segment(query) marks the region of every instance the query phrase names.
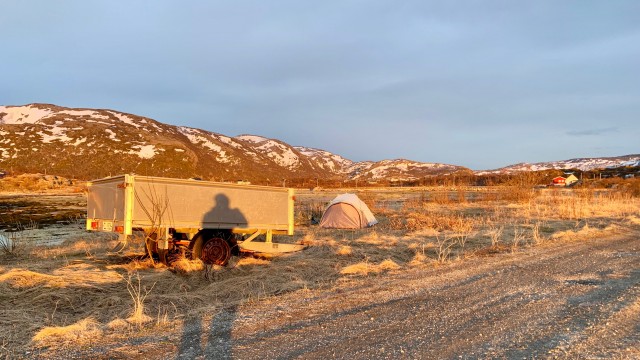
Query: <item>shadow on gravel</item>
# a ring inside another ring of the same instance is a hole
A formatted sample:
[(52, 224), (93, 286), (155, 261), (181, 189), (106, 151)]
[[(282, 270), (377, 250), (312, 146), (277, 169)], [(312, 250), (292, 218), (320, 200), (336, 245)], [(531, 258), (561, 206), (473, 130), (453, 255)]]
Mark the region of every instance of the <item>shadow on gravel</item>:
[[(236, 318), (237, 306), (232, 306), (221, 311), (213, 317), (209, 325), (208, 329), (203, 329), (203, 322), (201, 318), (193, 318), (185, 321), (182, 334), (181, 341), (176, 359), (193, 359), (199, 357), (203, 357), (207, 359), (217, 359), (224, 360), (233, 358), (232, 354), (233, 344), (232, 334), (234, 322)], [(203, 345), (203, 339), (205, 333), (207, 334), (206, 341)]]

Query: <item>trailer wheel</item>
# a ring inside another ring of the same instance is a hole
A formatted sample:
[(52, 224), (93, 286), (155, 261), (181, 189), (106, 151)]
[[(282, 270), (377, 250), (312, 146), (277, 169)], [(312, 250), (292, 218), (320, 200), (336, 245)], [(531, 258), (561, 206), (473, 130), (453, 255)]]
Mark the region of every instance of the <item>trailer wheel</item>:
[(232, 250), (227, 240), (220, 236), (221, 234), (202, 233), (197, 235), (194, 244), (192, 251), (192, 259), (200, 259), (207, 264), (214, 264), (224, 266), (227, 264), (231, 256)]
[(212, 238), (206, 241), (202, 249), (201, 259), (206, 263), (210, 264), (214, 264), (224, 266), (227, 264), (231, 256), (231, 249), (227, 241), (221, 238), (215, 237), (217, 238)]

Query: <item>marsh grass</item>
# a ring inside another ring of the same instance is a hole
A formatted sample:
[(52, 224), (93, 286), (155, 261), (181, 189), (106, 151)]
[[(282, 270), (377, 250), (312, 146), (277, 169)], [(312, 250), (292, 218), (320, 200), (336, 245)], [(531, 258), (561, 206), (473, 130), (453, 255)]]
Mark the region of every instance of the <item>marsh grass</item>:
[(28, 221), (24, 223), (18, 222), (12, 225), (13, 231), (0, 232), (0, 252), (4, 253), (4, 255), (12, 256), (16, 256), (28, 250), (32, 245), (25, 234), (25, 231), (33, 230), (38, 228), (38, 224), (32, 221)]

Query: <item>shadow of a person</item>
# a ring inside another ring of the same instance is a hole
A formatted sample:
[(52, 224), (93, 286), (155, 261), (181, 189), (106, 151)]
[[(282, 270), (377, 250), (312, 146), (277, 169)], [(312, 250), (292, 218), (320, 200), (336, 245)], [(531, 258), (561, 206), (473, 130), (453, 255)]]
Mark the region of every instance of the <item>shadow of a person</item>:
[[(222, 310), (212, 318), (209, 328), (205, 345), (202, 347), (202, 338), (204, 331), (201, 318), (185, 320), (181, 342), (176, 359), (181, 359), (201, 357), (216, 359), (232, 359), (232, 334), (233, 326), (236, 316), (236, 307), (233, 306)], [(238, 227), (245, 228), (248, 221), (239, 209), (230, 207), (230, 201), (227, 195), (221, 193), (216, 195), (214, 199), (215, 203), (213, 208), (204, 214), (202, 221), (203, 235), (202, 243), (198, 246), (204, 246), (205, 242), (212, 238), (220, 238), (226, 241), (232, 249), (237, 246), (233, 239), (232, 229)], [(210, 264), (205, 265), (205, 277), (210, 271)]]
[[(230, 252), (226, 255), (239, 255), (239, 250), (233, 229), (238, 228), (247, 228), (247, 220), (243, 214), (239, 209), (230, 207), (230, 201), (227, 195), (220, 193), (213, 198), (215, 203), (213, 208), (204, 214), (202, 221), (203, 233), (203, 237), (201, 246), (210, 239), (214, 238), (223, 239), (229, 246), (228, 250), (222, 248), (224, 244), (217, 244), (218, 248), (214, 251), (215, 255)], [(226, 265), (227, 257), (220, 255), (220, 262), (212, 261), (220, 265)], [(214, 248), (212, 243), (210, 248)], [(210, 275), (207, 271), (205, 274)]]
[[(198, 317), (187, 319), (184, 322), (181, 342), (175, 360), (200, 358), (211, 359), (233, 359), (233, 344), (232, 337), (233, 325), (236, 318), (237, 306), (232, 306), (227, 308), (222, 309), (212, 318), (208, 328), (203, 328), (203, 318)], [(206, 338), (204, 345), (202, 340), (205, 334)], [(207, 334), (203, 333), (206, 329)]]
[(230, 199), (224, 194), (217, 194), (214, 199), (215, 203), (214, 207), (203, 216), (202, 224), (204, 228), (220, 229), (222, 227), (244, 227), (248, 221), (239, 209), (230, 207)]
[(221, 311), (212, 318), (209, 328), (209, 332), (206, 345), (204, 349), (204, 354), (206, 358), (227, 359), (232, 359), (233, 342), (232, 337), (233, 324), (236, 318), (237, 306), (232, 306)]

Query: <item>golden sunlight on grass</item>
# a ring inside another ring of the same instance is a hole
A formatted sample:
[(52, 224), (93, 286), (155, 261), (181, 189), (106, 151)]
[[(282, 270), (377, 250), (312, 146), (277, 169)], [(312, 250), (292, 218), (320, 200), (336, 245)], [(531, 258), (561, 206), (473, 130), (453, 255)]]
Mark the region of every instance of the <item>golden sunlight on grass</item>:
[(100, 324), (94, 319), (90, 317), (81, 320), (71, 325), (65, 326), (57, 326), (45, 327), (36, 333), (32, 340), (40, 346), (58, 346), (62, 343), (82, 343), (86, 341), (97, 340), (103, 333)]
[(19, 287), (26, 288), (38, 286), (55, 287), (60, 288), (72, 286), (77, 287), (114, 283), (121, 281), (120, 277), (117, 272), (101, 270), (87, 264), (76, 264), (67, 266), (53, 271), (51, 275), (24, 269), (13, 269), (0, 275), (0, 282), (5, 282), (15, 287)]
[(170, 264), (174, 270), (179, 273), (187, 273), (204, 270), (205, 267), (203, 262), (199, 259), (193, 260), (188, 259), (184, 257), (180, 257)]
[(340, 246), (336, 252), (337, 255), (346, 256), (352, 255), (353, 254), (353, 250), (351, 246), (345, 245), (341, 246)]
[(366, 262), (362, 262), (344, 267), (340, 272), (341, 274), (346, 275), (367, 275), (373, 273), (375, 274), (384, 272), (389, 271), (400, 269), (400, 266), (395, 262), (389, 259), (387, 259), (378, 264), (374, 264)]

